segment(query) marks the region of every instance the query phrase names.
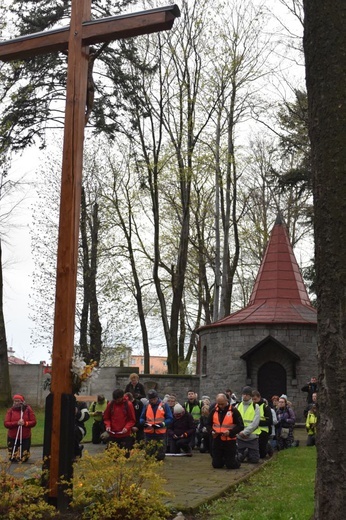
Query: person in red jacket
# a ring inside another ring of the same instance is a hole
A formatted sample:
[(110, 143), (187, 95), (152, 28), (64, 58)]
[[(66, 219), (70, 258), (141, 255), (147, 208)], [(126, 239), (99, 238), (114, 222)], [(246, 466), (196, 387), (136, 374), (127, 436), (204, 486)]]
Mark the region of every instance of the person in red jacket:
[(13, 397), (13, 406), (7, 411), (4, 422), (4, 426), (8, 429), (7, 441), (9, 458), (12, 462), (24, 462), (28, 460), (30, 456), (31, 436), (31, 428), (35, 427), (36, 423), (36, 417), (31, 407), (25, 403), (24, 397), (20, 394), (15, 394)]
[(108, 442), (115, 442), (122, 448), (131, 449), (133, 442), (131, 435), (132, 429), (136, 424), (136, 420), (134, 408), (132, 404), (129, 400), (124, 398), (124, 391), (120, 389), (113, 390), (113, 400), (108, 404), (103, 417), (106, 430), (109, 435)]

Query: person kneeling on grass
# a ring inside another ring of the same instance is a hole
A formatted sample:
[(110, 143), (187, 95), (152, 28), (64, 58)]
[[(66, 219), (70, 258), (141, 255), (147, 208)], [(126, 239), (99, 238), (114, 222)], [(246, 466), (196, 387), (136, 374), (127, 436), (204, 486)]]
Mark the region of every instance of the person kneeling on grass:
[(20, 394), (15, 394), (13, 397), (13, 406), (7, 411), (4, 422), (4, 426), (8, 429), (8, 435), (7, 439), (9, 460), (13, 462), (24, 462), (28, 460), (30, 456), (31, 436), (31, 429), (36, 426), (36, 417), (31, 407), (25, 403), (24, 397)]
[(240, 464), (237, 458), (237, 454), (236, 435), (244, 430), (244, 424), (240, 413), (234, 406), (230, 404), (225, 394), (221, 393), (216, 396), (216, 404), (211, 410), (208, 417), (208, 428), (211, 432), (212, 438), (212, 445), (211, 450), (213, 468), (221, 468), (225, 466), (228, 469), (238, 469)]
[(173, 409), (173, 422), (170, 428), (167, 430), (170, 452), (172, 454), (178, 454), (182, 451), (188, 456), (192, 456), (192, 450), (190, 445), (196, 429), (193, 417), (190, 413), (186, 412), (182, 405), (176, 404)]

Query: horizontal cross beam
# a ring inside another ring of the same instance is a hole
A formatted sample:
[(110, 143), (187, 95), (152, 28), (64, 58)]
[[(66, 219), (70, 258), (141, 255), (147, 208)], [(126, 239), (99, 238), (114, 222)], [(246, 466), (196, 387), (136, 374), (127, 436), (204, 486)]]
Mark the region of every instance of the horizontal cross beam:
[[(102, 42), (106, 42), (118, 39), (131, 37), (170, 29), (176, 17), (180, 17), (180, 12), (177, 5), (171, 5), (165, 7), (153, 9), (146, 11), (104, 18), (83, 22), (82, 27), (82, 43), (84, 46)], [(70, 26), (48, 31), (44, 31), (15, 38), (4, 42), (0, 42), (0, 60), (5, 62), (18, 59), (27, 59), (39, 54), (46, 54), (55, 51), (66, 51), (68, 47)]]

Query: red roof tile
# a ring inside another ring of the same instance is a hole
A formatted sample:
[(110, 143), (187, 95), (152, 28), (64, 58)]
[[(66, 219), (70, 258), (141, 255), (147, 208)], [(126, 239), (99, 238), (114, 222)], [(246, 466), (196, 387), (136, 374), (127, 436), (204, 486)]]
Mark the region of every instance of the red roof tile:
[(30, 363), (26, 361), (12, 355), (10, 356), (8, 356), (8, 363), (11, 365), (21, 365), (30, 364)]
[(317, 313), (315, 308), (311, 305), (288, 235), (286, 227), (279, 217), (273, 228), (269, 242), (256, 279), (249, 303), (246, 307), (214, 323), (200, 328), (199, 330), (212, 327), (236, 325), (286, 323), (317, 324)]

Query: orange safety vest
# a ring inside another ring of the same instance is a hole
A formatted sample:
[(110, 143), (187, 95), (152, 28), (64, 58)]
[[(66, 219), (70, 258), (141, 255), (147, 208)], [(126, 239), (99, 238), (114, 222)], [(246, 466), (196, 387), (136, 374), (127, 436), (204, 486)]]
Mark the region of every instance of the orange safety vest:
[(228, 411), (227, 411), (222, 424), (219, 424), (219, 417), (218, 412), (219, 408), (217, 406), (213, 415), (213, 430), (217, 433), (221, 433), (221, 440), (225, 441), (229, 441), (233, 440), (237, 437), (235, 436), (225, 436), (222, 434), (226, 431), (229, 431), (231, 426), (234, 424), (233, 419), (233, 414), (230, 408)]
[[(148, 404), (146, 411), (146, 423), (152, 424), (156, 424), (163, 423), (165, 419), (165, 412), (164, 405), (160, 402), (156, 410), (156, 414), (154, 417), (154, 412), (151, 404)], [(167, 429), (164, 427), (160, 428), (156, 428), (145, 426), (144, 432), (150, 434), (156, 433), (154, 434), (165, 434)]]

